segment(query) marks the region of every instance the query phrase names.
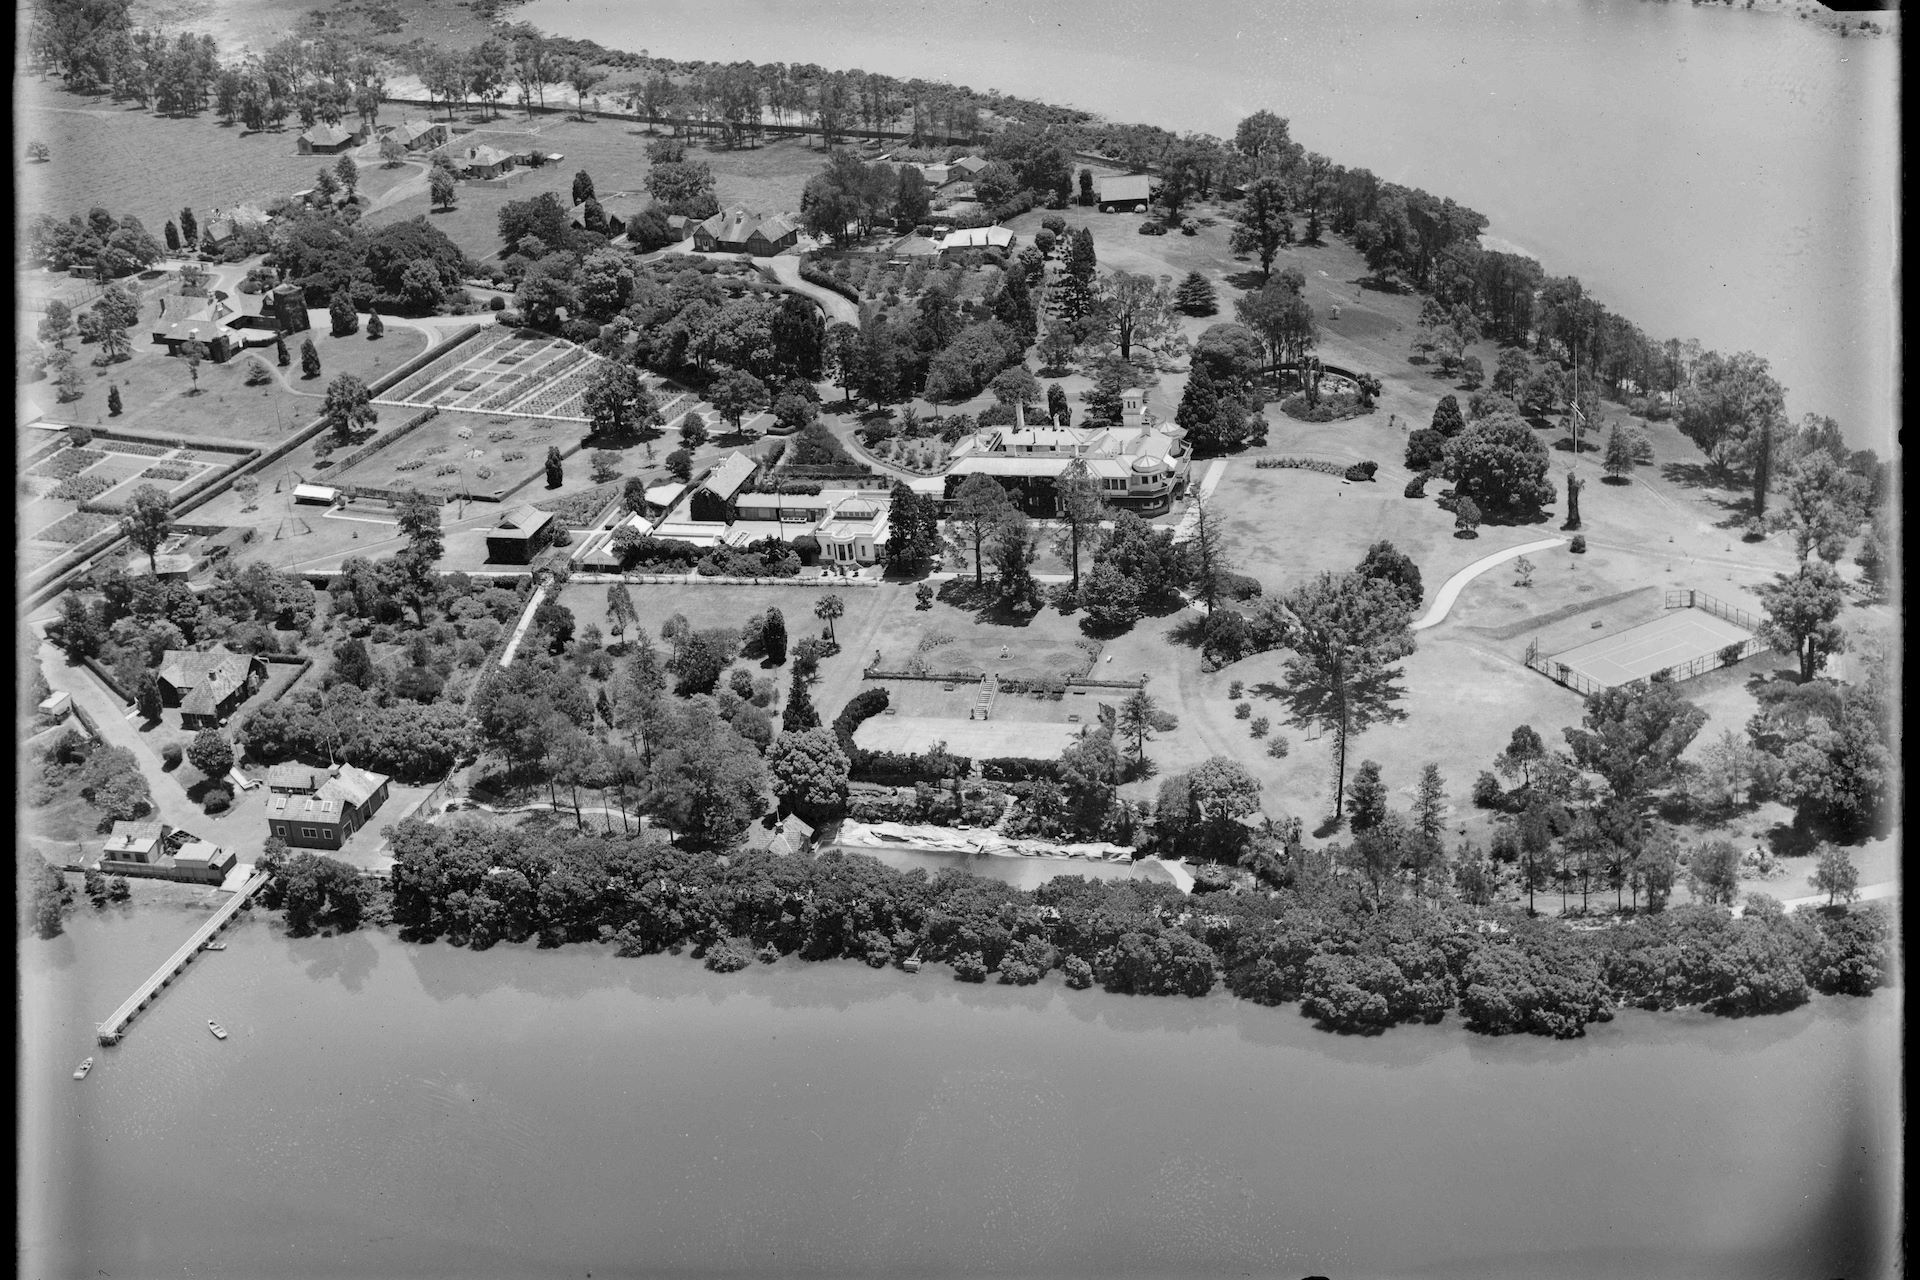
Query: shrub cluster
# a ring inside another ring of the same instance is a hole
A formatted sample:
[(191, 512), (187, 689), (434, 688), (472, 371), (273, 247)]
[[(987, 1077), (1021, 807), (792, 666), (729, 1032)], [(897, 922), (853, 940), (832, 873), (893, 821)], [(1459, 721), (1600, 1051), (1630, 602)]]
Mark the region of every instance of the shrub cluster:
[(1256, 469), (1278, 469), (1285, 468), (1309, 470), (1329, 475), (1344, 477), (1348, 468), (1339, 463), (1318, 459), (1287, 457), (1270, 457), (1257, 459), (1255, 465)]
[(798, 576), (801, 566), (800, 557), (778, 538), (768, 537), (740, 547), (716, 546), (695, 562), (694, 571), (699, 575), (709, 577), (757, 577), (788, 578)]
[(858, 750), (850, 757), (853, 776), (862, 781), (893, 785), (910, 785), (920, 781), (939, 782), (949, 781), (957, 774), (963, 777), (971, 771), (973, 761), (968, 757), (948, 755), (944, 759), (929, 755), (881, 750)]

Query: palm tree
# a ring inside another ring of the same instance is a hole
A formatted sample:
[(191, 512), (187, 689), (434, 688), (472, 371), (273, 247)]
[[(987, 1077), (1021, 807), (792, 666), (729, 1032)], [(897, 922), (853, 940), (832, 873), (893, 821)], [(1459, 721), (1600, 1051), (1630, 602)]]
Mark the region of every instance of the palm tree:
[(820, 598), (815, 607), (814, 615), (827, 623), (829, 643), (837, 644), (832, 621), (844, 615), (844, 603), (838, 595), (830, 593)]

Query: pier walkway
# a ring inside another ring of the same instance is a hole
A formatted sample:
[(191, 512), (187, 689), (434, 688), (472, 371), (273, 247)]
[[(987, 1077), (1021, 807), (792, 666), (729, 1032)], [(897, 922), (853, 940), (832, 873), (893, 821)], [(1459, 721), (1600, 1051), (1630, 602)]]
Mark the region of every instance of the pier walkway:
[(190, 963), (201, 947), (229, 923), (234, 915), (270, 878), (263, 872), (254, 875), (202, 925), (96, 1030), (101, 1045), (112, 1045), (119, 1040), (126, 1027), (143, 1008)]

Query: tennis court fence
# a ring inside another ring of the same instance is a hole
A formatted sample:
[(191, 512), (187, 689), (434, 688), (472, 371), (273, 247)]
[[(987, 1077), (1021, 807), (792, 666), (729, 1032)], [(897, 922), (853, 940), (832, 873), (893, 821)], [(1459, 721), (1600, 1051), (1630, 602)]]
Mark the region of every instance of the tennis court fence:
[(1736, 624), (1746, 630), (1757, 633), (1761, 626), (1760, 621), (1741, 609), (1728, 605), (1714, 597), (1692, 589), (1676, 589), (1665, 592), (1664, 608), (1698, 608)]
[[(1771, 647), (1766, 640), (1753, 636), (1745, 641), (1729, 644), (1711, 653), (1652, 673), (1648, 679), (1652, 684), (1684, 681), (1723, 667), (1732, 666)], [(1530, 643), (1523, 658), (1525, 665), (1587, 698), (1603, 690), (1606, 686), (1565, 663), (1540, 653), (1536, 639)], [(1749, 616), (1734, 608), (1727, 614), (1718, 614), (1742, 626), (1753, 625)], [(1666, 607), (1706, 607), (1696, 604), (1689, 606), (1670, 604)], [(1677, 594), (1693, 595), (1698, 593), (1682, 592)]]

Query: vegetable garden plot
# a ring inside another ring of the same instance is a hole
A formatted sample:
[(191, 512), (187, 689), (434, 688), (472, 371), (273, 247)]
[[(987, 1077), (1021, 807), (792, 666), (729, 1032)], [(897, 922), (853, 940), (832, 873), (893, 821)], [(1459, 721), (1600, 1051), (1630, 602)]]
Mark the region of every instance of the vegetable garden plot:
[(33, 535), (35, 541), (68, 545), (73, 545), (116, 523), (113, 518), (104, 514), (92, 512), (71, 512)]
[(95, 463), (101, 461), (106, 455), (100, 451), (78, 448), (67, 448), (31, 468), (29, 474), (62, 480), (86, 470)]

